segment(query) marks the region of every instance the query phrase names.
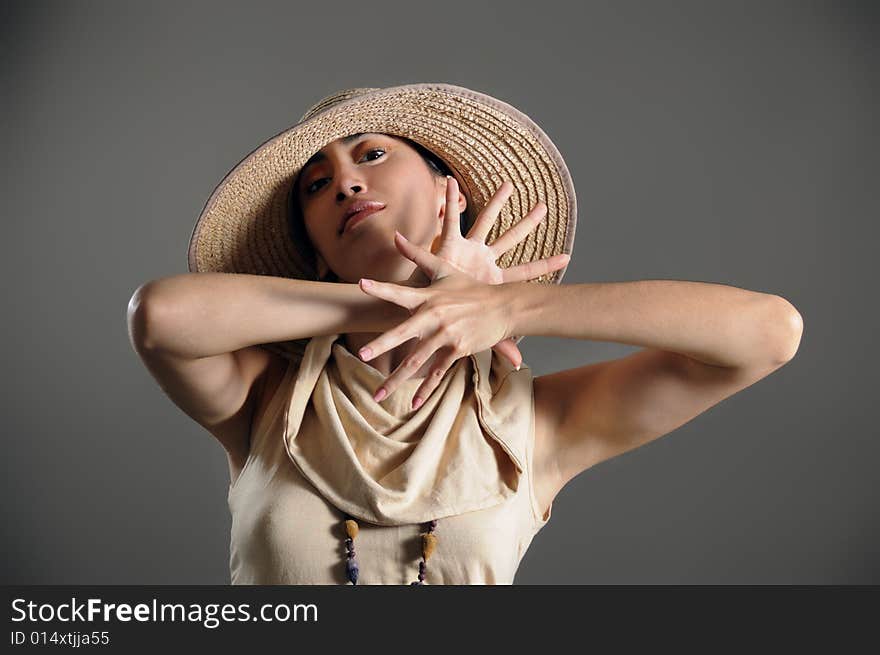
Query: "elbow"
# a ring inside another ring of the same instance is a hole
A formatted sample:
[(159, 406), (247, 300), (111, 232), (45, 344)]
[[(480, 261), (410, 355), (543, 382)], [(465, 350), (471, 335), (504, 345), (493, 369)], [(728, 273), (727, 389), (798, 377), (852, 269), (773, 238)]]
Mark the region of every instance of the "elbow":
[(153, 282), (147, 282), (136, 289), (129, 300), (127, 305), (126, 318), (129, 340), (135, 351), (139, 353), (155, 348), (157, 304), (155, 296), (155, 286)]
[(803, 331), (803, 319), (797, 309), (787, 300), (780, 296), (772, 296), (771, 308), (768, 315), (765, 319), (768, 333), (774, 336), (767, 338), (772, 363), (777, 366), (783, 365), (792, 360), (798, 351)]

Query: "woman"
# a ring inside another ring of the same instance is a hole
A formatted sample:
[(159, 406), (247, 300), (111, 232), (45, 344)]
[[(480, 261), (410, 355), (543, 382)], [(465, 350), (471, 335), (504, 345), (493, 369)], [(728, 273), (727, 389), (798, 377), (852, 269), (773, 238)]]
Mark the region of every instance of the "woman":
[[(565, 484), (588, 467), (657, 438), (775, 370), (793, 356), (800, 337), (801, 317), (784, 298), (719, 285), (665, 280), (560, 286), (573, 241), (577, 207), (569, 173), (554, 145), (531, 119), (497, 99), (450, 84), (422, 84), (339, 92), (317, 103), (296, 125), (263, 144), (227, 175), (206, 204), (189, 242), (190, 270), (203, 273), (158, 279), (137, 290), (129, 306), (132, 342), (169, 397), (224, 444), (230, 462), (229, 504), (233, 519), (230, 562), (232, 583), (509, 584), (533, 537), (550, 519), (553, 499)], [(528, 333), (612, 341), (644, 346), (633, 355), (536, 377), (523, 364), (516, 343)]]

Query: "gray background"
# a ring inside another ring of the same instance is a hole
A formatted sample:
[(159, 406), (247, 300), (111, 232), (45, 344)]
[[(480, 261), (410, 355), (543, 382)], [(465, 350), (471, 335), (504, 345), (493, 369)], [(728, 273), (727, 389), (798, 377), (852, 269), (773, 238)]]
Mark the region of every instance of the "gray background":
[[(877, 476), (875, 305), (873, 256), (877, 234), (877, 102), (877, 12), (855, 3), (600, 3), (401, 3), (325, 3), (2, 3), (3, 160), (4, 411), (3, 582), (18, 584), (223, 584), (228, 582), (227, 464), (220, 445), (165, 397), (129, 345), (124, 312), (132, 292), (148, 279), (186, 272), (186, 245), (196, 216), (219, 179), (255, 146), (294, 123), (310, 104), (340, 88), (436, 81), (463, 85), (504, 99), (540, 122), (572, 170), (580, 207), (575, 256), (563, 283), (669, 279), (715, 282), (781, 295), (797, 306), (806, 323), (799, 353), (788, 365), (661, 439), (581, 473), (557, 497), (551, 522), (534, 540), (515, 581), (520, 584), (880, 583)], [(634, 352), (635, 346), (533, 336), (521, 344), (536, 375)]]

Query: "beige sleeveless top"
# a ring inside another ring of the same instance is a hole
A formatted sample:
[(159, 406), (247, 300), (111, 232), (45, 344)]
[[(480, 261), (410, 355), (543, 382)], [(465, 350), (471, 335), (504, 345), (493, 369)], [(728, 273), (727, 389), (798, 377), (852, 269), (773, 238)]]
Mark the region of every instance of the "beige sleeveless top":
[(422, 406), (412, 411), (410, 403), (423, 379), (408, 378), (392, 395), (377, 403), (371, 396), (386, 376), (347, 350), (338, 334), (310, 338), (301, 363), (290, 362), (278, 389), (252, 432), (250, 454), (240, 474), (229, 488), (228, 503), (231, 514), (230, 568), (232, 584), (346, 584), (345, 513), (354, 517), (360, 527), (354, 543), (359, 569), (358, 584), (409, 584), (417, 579), (421, 554), (420, 534), (429, 520), (436, 519), (437, 550), (428, 558), (424, 584), (512, 584), (518, 566), (536, 533), (551, 519), (552, 507), (541, 517), (533, 486), (532, 455), (534, 444), (534, 412), (531, 369), (524, 364), (519, 371), (492, 349), (458, 359)]

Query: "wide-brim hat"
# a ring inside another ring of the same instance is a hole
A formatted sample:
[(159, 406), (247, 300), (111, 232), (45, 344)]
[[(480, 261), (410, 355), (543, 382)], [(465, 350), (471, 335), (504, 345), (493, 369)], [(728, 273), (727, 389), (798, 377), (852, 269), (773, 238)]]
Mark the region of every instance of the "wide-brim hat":
[[(310, 279), (310, 266), (295, 246), (290, 228), (291, 192), (301, 168), (317, 151), (336, 139), (356, 133), (377, 132), (408, 138), (431, 151), (447, 165), (467, 198), (466, 219), (469, 227), (505, 179), (515, 187), (486, 238), (489, 244), (527, 214), (539, 200), (547, 205), (547, 214), (525, 239), (496, 260), (499, 267), (507, 268), (561, 254), (572, 254), (577, 216), (575, 189), (568, 169), (557, 147), (530, 117), (504, 101), (464, 87), (442, 83), (416, 83), (383, 88), (354, 88), (335, 92), (316, 103), (292, 126), (261, 144), (225, 175), (208, 199), (192, 231), (188, 249), (189, 272), (226, 272)], [(261, 345), (286, 358), (302, 357), (308, 338)], [(560, 284), (567, 266), (529, 282)]]

